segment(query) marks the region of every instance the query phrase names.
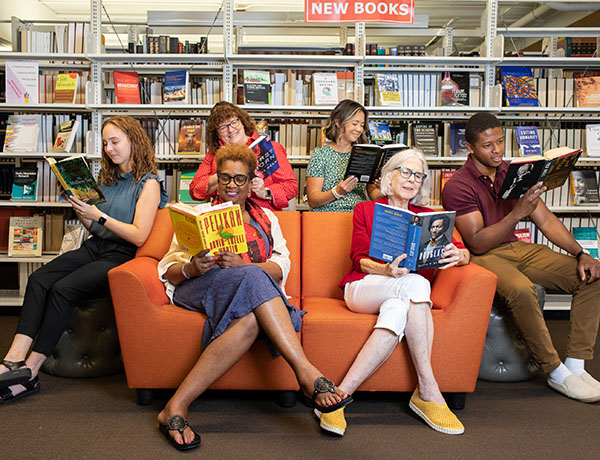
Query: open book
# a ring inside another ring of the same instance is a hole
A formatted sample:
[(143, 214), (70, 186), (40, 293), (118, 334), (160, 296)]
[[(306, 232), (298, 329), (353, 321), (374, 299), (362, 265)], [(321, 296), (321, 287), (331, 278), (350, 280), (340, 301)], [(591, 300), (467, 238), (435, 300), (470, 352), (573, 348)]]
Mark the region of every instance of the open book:
[(239, 205), (234, 205), (230, 202), (226, 202), (198, 212), (194, 207), (180, 203), (173, 204), (168, 207), (174, 230), (178, 243), (182, 250), (194, 255), (208, 248), (211, 254), (220, 251), (228, 251), (238, 254), (248, 252), (241, 209)]
[(91, 172), (83, 156), (79, 155), (66, 158), (58, 161), (51, 157), (46, 157), (46, 160), (68, 196), (73, 196), (91, 205), (105, 202), (106, 200), (101, 190)]
[(581, 153), (581, 149), (573, 149), (569, 147), (561, 147), (546, 151), (543, 156), (537, 155), (524, 156), (511, 161), (504, 181), (498, 195), (499, 199), (518, 199), (536, 183), (541, 182), (549, 190), (563, 185), (569, 176), (575, 165)]
[(381, 170), (387, 161), (395, 154), (408, 148), (405, 144), (389, 144), (381, 146), (373, 144), (354, 144), (352, 149), (344, 177), (354, 176), (358, 178), (359, 182), (366, 183), (373, 183), (381, 174)]
[(452, 241), (455, 217), (455, 211), (436, 211), (416, 214), (408, 210), (376, 202), (375, 207), (369, 253), (370, 257), (387, 262), (393, 262), (399, 255), (406, 254), (407, 256), (399, 265), (414, 271), (439, 267), (443, 248)]

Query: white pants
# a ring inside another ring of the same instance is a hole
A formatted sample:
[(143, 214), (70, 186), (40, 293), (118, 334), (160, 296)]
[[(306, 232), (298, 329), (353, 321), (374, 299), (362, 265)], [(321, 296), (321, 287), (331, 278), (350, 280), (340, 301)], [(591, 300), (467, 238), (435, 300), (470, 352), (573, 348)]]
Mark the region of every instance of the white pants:
[(398, 341), (402, 340), (404, 333), (410, 301), (414, 303), (427, 303), (432, 306), (430, 298), (431, 287), (429, 281), (420, 275), (414, 273), (410, 273), (404, 276), (397, 278), (386, 276), (370, 274), (364, 278), (345, 285), (344, 298), (349, 309), (356, 313), (378, 314), (378, 319), (375, 328), (382, 328), (390, 330), (398, 336)]

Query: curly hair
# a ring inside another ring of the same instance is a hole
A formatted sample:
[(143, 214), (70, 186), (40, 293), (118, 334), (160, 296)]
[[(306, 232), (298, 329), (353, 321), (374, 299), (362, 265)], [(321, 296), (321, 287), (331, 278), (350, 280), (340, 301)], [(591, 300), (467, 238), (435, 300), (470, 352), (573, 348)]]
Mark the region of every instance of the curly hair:
[(247, 166), (249, 179), (254, 178), (254, 172), (257, 166), (257, 160), (256, 155), (253, 150), (246, 146), (235, 144), (229, 144), (219, 148), (216, 152), (215, 159), (218, 173), (220, 172), (223, 164), (227, 161), (238, 161), (243, 163)]
[[(153, 147), (145, 131), (142, 127), (138, 120), (126, 115), (120, 115), (105, 120), (102, 127), (102, 132), (106, 126), (110, 124), (118, 128), (125, 133), (131, 145), (131, 155), (132, 171), (134, 179), (139, 182), (146, 173), (158, 174), (158, 170)], [(99, 183), (102, 185), (115, 185), (117, 182), (119, 168), (110, 158), (103, 147), (101, 163), (101, 171), (99, 177)]]
[(473, 146), (477, 141), (479, 134), (487, 130), (502, 126), (501, 122), (491, 113), (485, 112), (481, 112), (472, 116), (468, 121), (465, 128), (465, 140)]
[(253, 118), (244, 110), (228, 102), (222, 101), (213, 106), (207, 121), (207, 130), (206, 134), (207, 146), (209, 151), (216, 151), (220, 146), (217, 128), (226, 121), (232, 118), (238, 118), (241, 122), (244, 128), (245, 134), (249, 137), (256, 129), (256, 124)]
[(366, 131), (368, 130), (368, 112), (362, 105), (349, 99), (345, 99), (339, 103), (330, 114), (324, 133), (326, 138), (333, 142), (337, 142), (339, 138), (344, 132), (344, 124), (355, 116), (359, 111), (363, 112), (365, 119), (365, 128), (359, 139), (358, 138), (357, 143), (367, 143)]
[(413, 158), (420, 160), (423, 166), (423, 171), (426, 176), (416, 196), (411, 199), (410, 203), (416, 206), (424, 206), (428, 204), (431, 191), (431, 181), (429, 175), (429, 169), (423, 153), (419, 150), (415, 149), (405, 149), (393, 155), (386, 163), (382, 169), (381, 178), (381, 185), (380, 190), (383, 195), (388, 196), (392, 195), (393, 191), (391, 183), (394, 171), (402, 165), (406, 161)]

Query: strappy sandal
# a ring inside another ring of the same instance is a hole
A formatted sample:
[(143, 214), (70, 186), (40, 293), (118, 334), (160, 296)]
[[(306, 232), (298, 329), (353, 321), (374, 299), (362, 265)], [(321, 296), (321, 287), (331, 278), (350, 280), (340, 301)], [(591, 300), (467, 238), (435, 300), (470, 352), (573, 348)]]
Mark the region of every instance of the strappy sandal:
[(321, 376), (314, 380), (314, 391), (311, 399), (303, 393), (305, 404), (323, 413), (329, 413), (344, 407), (353, 402), (352, 396), (348, 396), (337, 403), (330, 406), (322, 406), (316, 403), (316, 398), (319, 393), (329, 393), (336, 394), (335, 387), (332, 382), (323, 376)]
[(170, 417), (167, 425), (159, 424), (159, 431), (164, 435), (174, 448), (180, 451), (190, 450), (199, 447), (201, 443), (200, 435), (193, 430), (194, 438), (191, 442), (180, 444), (169, 434), (169, 431), (178, 431), (183, 441), (184, 438), (184, 431), (189, 425), (187, 421), (181, 415), (175, 415)]
[(10, 370), (4, 373), (0, 374), (0, 388), (5, 388), (14, 385), (19, 384), (23, 384), (28, 381), (32, 379), (31, 369), (27, 368), (25, 361), (14, 362), (6, 360), (2, 360), (0, 363)]
[(2, 404), (17, 400), (40, 392), (41, 387), (38, 376), (37, 376), (32, 379), (25, 382), (19, 383), (25, 387), (24, 391), (15, 395), (11, 390), (7, 387), (0, 388), (0, 404)]

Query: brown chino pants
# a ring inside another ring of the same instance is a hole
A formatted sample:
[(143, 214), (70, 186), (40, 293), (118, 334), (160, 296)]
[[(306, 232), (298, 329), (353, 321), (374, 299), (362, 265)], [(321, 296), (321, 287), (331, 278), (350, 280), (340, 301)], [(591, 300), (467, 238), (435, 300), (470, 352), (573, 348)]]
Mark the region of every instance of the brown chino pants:
[(570, 313), (570, 328), (567, 347), (567, 357), (589, 360), (593, 358), (593, 352), (600, 320), (600, 279), (588, 284), (581, 281), (577, 269), (577, 260), (573, 257), (558, 253), (543, 245), (520, 242), (515, 242), (502, 245), (479, 256), (473, 255), (471, 261), (495, 273), (498, 277), (497, 292), (505, 302), (535, 359), (546, 373), (555, 369), (561, 361), (553, 345), (538, 303), (537, 293), (533, 284), (538, 284), (548, 289), (573, 295)]

